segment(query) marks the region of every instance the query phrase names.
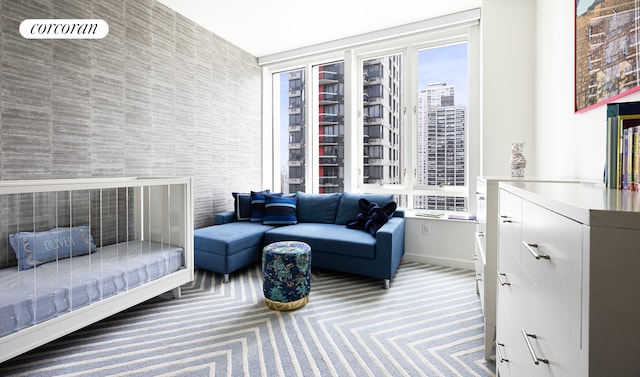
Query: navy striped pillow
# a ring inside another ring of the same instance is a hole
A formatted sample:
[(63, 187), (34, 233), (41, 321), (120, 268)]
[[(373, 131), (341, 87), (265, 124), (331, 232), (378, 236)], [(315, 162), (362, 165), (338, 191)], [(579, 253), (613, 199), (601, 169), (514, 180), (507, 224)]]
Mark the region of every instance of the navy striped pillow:
[(255, 222), (259, 222), (263, 221), (264, 217), (265, 194), (269, 194), (270, 190), (258, 191), (260, 192), (251, 191), (251, 201), (250, 206), (251, 210), (250, 221)]
[(295, 196), (291, 195), (273, 195), (265, 194), (265, 210), (263, 224), (270, 225), (288, 225), (297, 224), (296, 210), (297, 204), (297, 200)]

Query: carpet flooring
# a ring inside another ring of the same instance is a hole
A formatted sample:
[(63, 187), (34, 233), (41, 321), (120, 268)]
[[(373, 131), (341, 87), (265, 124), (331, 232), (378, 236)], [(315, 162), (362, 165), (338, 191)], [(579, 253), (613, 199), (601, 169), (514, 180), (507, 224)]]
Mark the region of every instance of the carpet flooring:
[(260, 267), (255, 265), (231, 275), (230, 283), (222, 284), (220, 275), (196, 269), (196, 279), (182, 289), (182, 298), (174, 299), (165, 294), (1, 364), (0, 376), (353, 376), (495, 376), (495, 364), (483, 359), (483, 323), (480, 302), (475, 290), (475, 275), (472, 271), (403, 261), (389, 289), (383, 289), (381, 281), (358, 276), (313, 269), (309, 303), (298, 311), (278, 312), (266, 308), (263, 302)]

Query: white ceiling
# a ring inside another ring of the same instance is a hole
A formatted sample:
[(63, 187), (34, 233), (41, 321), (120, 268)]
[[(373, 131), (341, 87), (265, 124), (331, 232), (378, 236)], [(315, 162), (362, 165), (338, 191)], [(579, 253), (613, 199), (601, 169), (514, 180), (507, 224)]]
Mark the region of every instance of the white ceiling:
[(368, 0), (364, 1), (342, 0), (271, 0), (157, 0), (167, 6), (255, 56), (260, 57), (293, 49), (352, 36), (480, 7), (482, 0)]

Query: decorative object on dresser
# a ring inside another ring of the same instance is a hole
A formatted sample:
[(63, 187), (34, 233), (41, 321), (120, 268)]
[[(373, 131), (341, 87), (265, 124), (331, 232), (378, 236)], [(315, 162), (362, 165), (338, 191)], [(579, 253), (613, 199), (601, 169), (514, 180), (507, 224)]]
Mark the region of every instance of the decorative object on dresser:
[(511, 177), (517, 177), (521, 178), (524, 177), (526, 165), (526, 159), (523, 153), (524, 146), (524, 142), (514, 142), (511, 147), (511, 156), (510, 163)]
[(193, 231), (191, 207), (191, 178), (93, 178), (82, 179), (0, 182), (0, 236), (8, 241), (0, 244), (0, 336), (1, 362), (156, 296), (173, 290), (176, 297), (180, 296), (180, 286), (193, 280)]
[(498, 257), (498, 298), (496, 348), (496, 363), (499, 376), (637, 376), (639, 371), (637, 356), (640, 352), (640, 343), (636, 339), (640, 333), (640, 276), (637, 272), (640, 256), (636, 242), (640, 237), (640, 197), (637, 192), (606, 189), (603, 184), (572, 182), (502, 182), (500, 186), (500, 239)]

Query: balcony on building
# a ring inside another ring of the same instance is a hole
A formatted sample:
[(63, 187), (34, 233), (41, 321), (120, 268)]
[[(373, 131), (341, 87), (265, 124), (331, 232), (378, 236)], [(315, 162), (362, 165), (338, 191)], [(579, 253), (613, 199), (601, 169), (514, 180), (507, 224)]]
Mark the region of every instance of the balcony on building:
[(383, 118), (381, 117), (374, 117), (368, 116), (365, 120), (364, 125), (367, 126), (377, 125), (381, 125), (383, 121)]
[(335, 166), (335, 167), (339, 166), (339, 160), (338, 156), (335, 156), (325, 155), (323, 156), (319, 156), (319, 166), (324, 167), (331, 167)]
[(339, 145), (338, 136), (339, 135), (327, 134), (323, 134), (319, 135), (319, 145), (322, 146)]
[(335, 92), (330, 92), (324, 91), (319, 93), (319, 104), (322, 105), (328, 105), (337, 104), (343, 102), (343, 96)]
[(319, 85), (323, 85), (334, 84), (340, 82), (342, 78), (342, 75), (337, 72), (326, 70), (319, 72)]
[(339, 124), (342, 118), (342, 117), (337, 114), (327, 113), (320, 113), (319, 116), (319, 125), (335, 125)]
[(332, 176), (320, 176), (319, 179), (319, 187), (326, 188), (334, 188), (339, 187), (339, 177), (334, 175), (330, 175)]

